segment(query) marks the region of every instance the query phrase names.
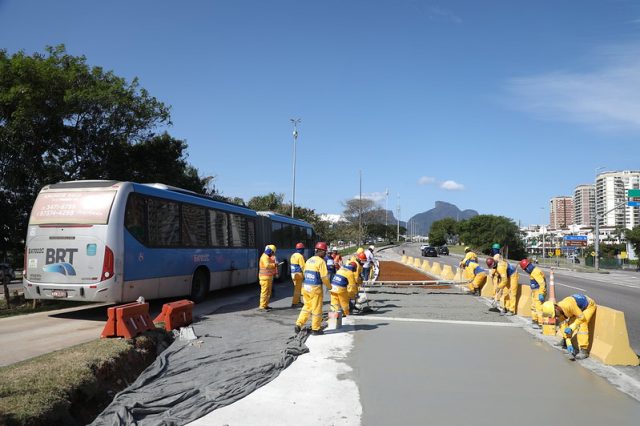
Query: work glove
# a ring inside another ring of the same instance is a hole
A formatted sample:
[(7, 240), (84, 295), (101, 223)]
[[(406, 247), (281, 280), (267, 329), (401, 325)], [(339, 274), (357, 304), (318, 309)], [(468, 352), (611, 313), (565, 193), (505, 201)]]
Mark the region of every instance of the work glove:
[(567, 348), (568, 353), (573, 356), (575, 353), (574, 349), (572, 345), (568, 345)]
[(569, 337), (571, 337), (573, 333), (573, 331), (570, 327), (566, 327), (564, 331), (565, 335)]
[(544, 302), (545, 300), (545, 296), (543, 294), (539, 294), (538, 296), (538, 300), (541, 302)]

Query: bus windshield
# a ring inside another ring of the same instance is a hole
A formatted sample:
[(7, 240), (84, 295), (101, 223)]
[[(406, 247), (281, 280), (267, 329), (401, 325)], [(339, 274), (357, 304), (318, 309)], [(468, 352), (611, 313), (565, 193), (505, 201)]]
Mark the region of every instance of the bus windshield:
[(87, 191), (45, 192), (40, 194), (37, 198), (31, 213), (30, 222), (31, 225), (55, 224), (87, 224), (96, 225), (107, 224), (111, 207), (115, 197), (116, 191), (111, 190), (109, 191)]

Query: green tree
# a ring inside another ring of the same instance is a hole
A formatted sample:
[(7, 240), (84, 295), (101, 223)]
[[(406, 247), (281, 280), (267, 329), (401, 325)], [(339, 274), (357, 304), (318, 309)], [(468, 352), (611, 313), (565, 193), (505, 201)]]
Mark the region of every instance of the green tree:
[(511, 258), (521, 258), (526, 256), (526, 252), (521, 237), (519, 229), (513, 220), (502, 216), (488, 215), (479, 215), (472, 218), (462, 221), (458, 223), (458, 228), (460, 239), (467, 245), (474, 247), (484, 253), (489, 254), (492, 243), (499, 243), (503, 248), (507, 248)]
[(440, 220), (439, 220), (432, 223), (428, 237), (429, 237), (429, 243), (434, 246), (439, 246), (443, 245), (447, 243), (447, 239), (457, 234), (458, 233), (457, 229), (458, 223), (455, 219), (451, 218), (445, 218)]
[(47, 184), (64, 180), (87, 179), (133, 179), (145, 182), (156, 181), (204, 192), (204, 182), (199, 180), (196, 170), (186, 163), (186, 143), (172, 138), (167, 134), (156, 135), (156, 128), (171, 125), (169, 107), (150, 95), (135, 79), (131, 83), (109, 71), (87, 65), (85, 56), (70, 56), (63, 46), (47, 47), (45, 54), (36, 53), (30, 56), (21, 51), (10, 56), (6, 50), (0, 50), (0, 245), (0, 251), (21, 251), (30, 209), (40, 188)]
[(640, 256), (640, 225), (630, 230), (627, 230), (625, 233), (626, 240), (630, 243), (637, 256)]
[[(266, 195), (256, 196), (252, 197), (248, 202), (247, 205), (249, 208), (257, 211), (271, 211), (281, 213), (283, 212), (283, 206), (284, 194), (272, 192)], [(290, 215), (290, 209), (288, 213), (283, 213), (289, 215)]]

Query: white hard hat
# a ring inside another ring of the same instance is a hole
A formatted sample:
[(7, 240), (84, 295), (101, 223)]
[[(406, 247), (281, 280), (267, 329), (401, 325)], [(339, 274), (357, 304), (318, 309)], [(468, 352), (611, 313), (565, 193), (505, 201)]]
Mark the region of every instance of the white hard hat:
[(370, 245), (368, 248), (372, 251), (375, 249), (374, 245)]

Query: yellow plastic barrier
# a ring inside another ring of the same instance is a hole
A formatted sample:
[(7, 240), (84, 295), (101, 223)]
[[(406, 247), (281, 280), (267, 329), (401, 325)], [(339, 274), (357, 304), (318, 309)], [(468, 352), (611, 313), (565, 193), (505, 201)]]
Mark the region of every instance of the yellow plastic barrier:
[(475, 277), (474, 276), (472, 272), (468, 267), (465, 267), (463, 270), (463, 279), (466, 280), (471, 280)]
[(531, 289), (529, 285), (519, 285), (519, 290), (517, 300), (517, 308), (516, 313), (521, 316), (526, 317), (531, 317), (531, 304), (532, 300), (531, 295)]
[(441, 276), (442, 279), (447, 280), (453, 280), (454, 276), (454, 274), (451, 265), (444, 265), (442, 269)]
[(492, 280), (491, 276), (487, 275), (486, 284), (482, 287), (481, 292), (481, 296), (484, 297), (489, 297), (493, 298), (495, 295), (495, 287)]
[(407, 257), (406, 255), (402, 255), (401, 262), (401, 263), (406, 264), (407, 262)]
[(414, 267), (419, 268), (420, 268), (421, 264), (421, 259), (416, 257), (414, 261)]
[(462, 270), (462, 269), (458, 267), (456, 270), (456, 272), (453, 279), (455, 281), (463, 281)]
[(426, 272), (430, 272), (431, 266), (428, 261), (428, 260), (425, 259), (422, 263), (422, 270)]
[(414, 258), (410, 256), (409, 257), (408, 255), (406, 264), (409, 265), (413, 264)]
[(437, 262), (433, 262), (432, 268), (431, 269), (431, 273), (434, 275), (439, 277), (440, 276), (442, 271), (441, 268), (440, 264)]
[(595, 314), (595, 320), (593, 330), (593, 338), (590, 353), (591, 357), (598, 360), (607, 365), (639, 366), (638, 355), (630, 348), (625, 319), (624, 312), (603, 306), (597, 306)]

